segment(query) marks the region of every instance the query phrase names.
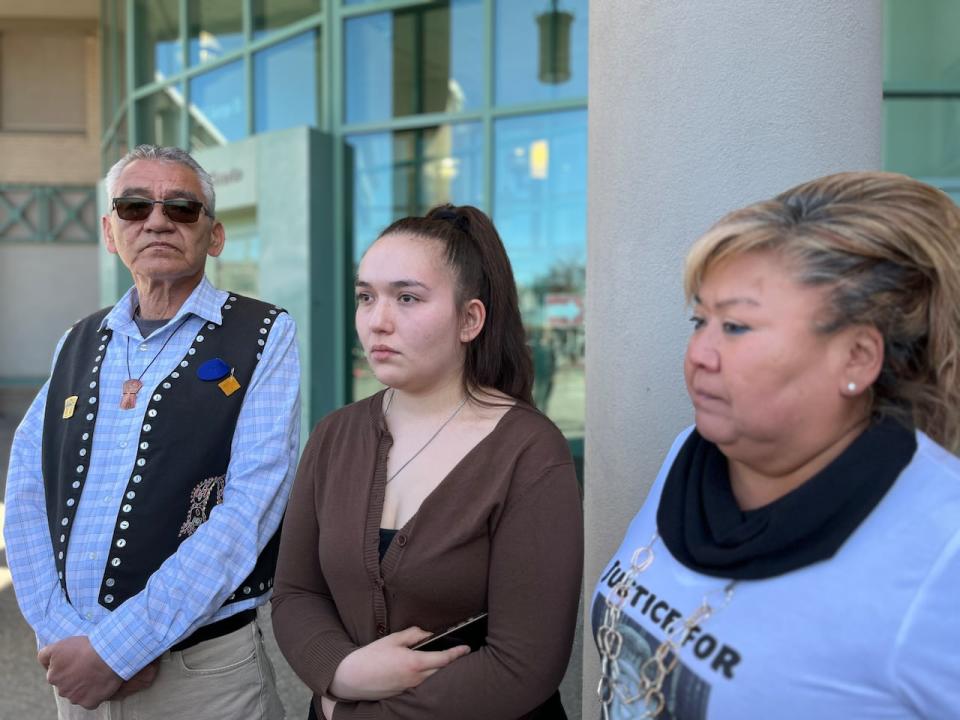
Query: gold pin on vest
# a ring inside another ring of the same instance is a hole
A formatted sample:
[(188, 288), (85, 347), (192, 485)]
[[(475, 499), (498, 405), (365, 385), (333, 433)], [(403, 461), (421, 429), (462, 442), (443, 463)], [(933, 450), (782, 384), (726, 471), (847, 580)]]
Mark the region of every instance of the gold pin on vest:
[(234, 371), (232, 368), (230, 375), (218, 383), (218, 386), (225, 395), (229, 396), (239, 389), (241, 386), (234, 376)]
[(64, 408), (62, 416), (63, 419), (68, 419), (73, 416), (78, 399), (77, 394), (66, 398), (64, 402)]

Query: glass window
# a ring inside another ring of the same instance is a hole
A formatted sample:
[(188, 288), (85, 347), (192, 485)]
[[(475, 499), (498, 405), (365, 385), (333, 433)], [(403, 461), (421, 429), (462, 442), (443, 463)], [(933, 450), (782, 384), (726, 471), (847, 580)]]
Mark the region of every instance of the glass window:
[(321, 100), (321, 67), (320, 32), (311, 31), (281, 42), (255, 54), (254, 59), (254, 98), (255, 132), (283, 129), (300, 125), (317, 126)]
[(126, 3), (121, 0), (109, 0), (106, 6), (103, 28), (102, 64), (102, 96), (103, 122), (106, 126), (113, 120), (126, 94), (126, 19)]
[(584, 378), (584, 305), (586, 250), (586, 201), (587, 115), (585, 110), (565, 112), (500, 119), (495, 123), (495, 173), (494, 220), (510, 256), (519, 290), (521, 308), (528, 331), (535, 364), (534, 401), (570, 437), (583, 437), (585, 405)]
[(495, 27), (495, 69), (496, 105), (504, 105), (573, 98), (587, 98), (588, 0), (497, 0)]
[(193, 66), (218, 59), (229, 53), (239, 49), (243, 46), (242, 15), (241, 3), (236, 0), (203, 0), (188, 3), (188, 14), (189, 62)]
[(254, 39), (259, 39), (268, 35), (272, 32), (292, 24), (321, 11), (322, 7), (320, 0), (252, 0), (252, 22), (254, 34)]
[(191, 79), (190, 84), (190, 143), (191, 151), (214, 145), (223, 145), (246, 136), (246, 120), (242, 61), (236, 61)]
[(346, 123), (369, 122), (421, 113), (454, 112), (476, 108), (483, 104), (483, 6), (481, 0), (453, 0), (429, 5), (353, 18), (346, 21), (344, 31), (345, 117)]
[(116, 56), (117, 92), (116, 96), (118, 104), (124, 102), (127, 97), (127, 87), (128, 69), (126, 45), (127, 41), (126, 10), (127, 3), (123, 0), (116, 0), (116, 24), (115, 28), (116, 46)]
[(136, 85), (151, 84), (183, 70), (182, 51), (179, 35), (178, 8), (179, 4), (178, 0), (136, 0), (134, 4), (136, 41)]
[(921, 88), (928, 89), (960, 90), (960, 44), (957, 40), (957, 30), (960, 25), (960, 4), (954, 0), (926, 0), (920, 4), (886, 0), (885, 11), (884, 83), (899, 89)]
[(938, 178), (960, 177), (960, 99), (903, 99), (889, 98), (884, 101), (884, 168), (889, 170), (927, 179), (936, 183)]
[[(435, 205), (446, 202), (484, 207), (483, 184), (483, 136), (481, 123), (459, 123), (404, 131), (356, 135), (346, 138), (350, 149), (353, 205), (352, 228), (355, 266), (367, 247), (388, 224), (399, 217), (422, 214)], [(369, 396), (380, 387), (370, 372), (359, 345), (355, 345), (353, 359), (354, 399)]]
[(103, 157), (103, 174), (105, 175), (111, 166), (127, 153), (128, 149), (127, 138), (127, 126), (126, 115), (124, 114), (121, 119), (114, 134), (108, 141)]
[(223, 223), (227, 238), (222, 253), (208, 262), (207, 268), (211, 281), (218, 287), (228, 289), (232, 292), (241, 293), (250, 297), (259, 298), (259, 270), (262, 253), (261, 241), (257, 223), (256, 211), (252, 209), (242, 209), (218, 214), (218, 219)]
[(418, 129), (350, 136), (346, 139), (352, 149), (353, 167), (353, 220), (355, 259), (359, 259), (366, 247), (386, 225), (399, 217), (422, 214), (435, 205), (446, 202), (483, 206), (482, 128), (480, 123), (458, 123)]
[(177, 146), (181, 145), (180, 134), (180, 115), (183, 104), (183, 93), (182, 84), (174, 84), (137, 101), (137, 142), (161, 145)]

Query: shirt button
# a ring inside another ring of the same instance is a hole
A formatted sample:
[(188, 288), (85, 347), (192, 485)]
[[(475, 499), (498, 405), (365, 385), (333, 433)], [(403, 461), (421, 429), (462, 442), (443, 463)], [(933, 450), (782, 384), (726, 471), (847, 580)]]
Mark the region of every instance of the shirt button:
[(148, 348), (147, 344), (144, 343), (139, 346), (139, 350), (142, 351), (146, 351)]
[(125, 448), (127, 447), (127, 443), (126, 441), (122, 441), (119, 443), (119, 447), (121, 448)]
[(93, 619), (93, 615), (91, 612), (87, 612), (85, 615), (86, 619), (92, 621)]
[(386, 634), (387, 630), (386, 626), (382, 623), (381, 623), (377, 625), (377, 634), (381, 636), (387, 635)]
[(402, 534), (398, 534), (396, 537), (397, 544), (401, 547), (404, 547), (407, 543), (407, 537)]
[(96, 558), (96, 554), (92, 552), (88, 553), (88, 559), (91, 560), (95, 560)]
[(110, 503), (110, 498), (109, 496), (105, 496), (102, 501), (102, 504), (105, 505), (109, 505)]

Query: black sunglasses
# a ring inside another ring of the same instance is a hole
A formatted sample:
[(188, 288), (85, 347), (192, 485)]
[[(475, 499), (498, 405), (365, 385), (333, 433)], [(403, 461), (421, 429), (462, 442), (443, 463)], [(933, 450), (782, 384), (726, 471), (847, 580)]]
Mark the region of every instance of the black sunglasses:
[(152, 212), (154, 205), (160, 204), (163, 214), (173, 222), (186, 224), (198, 222), (201, 212), (213, 218), (200, 201), (178, 198), (162, 200), (153, 200), (141, 197), (132, 196), (113, 198), (113, 206), (120, 218), (127, 221), (142, 221), (147, 219)]

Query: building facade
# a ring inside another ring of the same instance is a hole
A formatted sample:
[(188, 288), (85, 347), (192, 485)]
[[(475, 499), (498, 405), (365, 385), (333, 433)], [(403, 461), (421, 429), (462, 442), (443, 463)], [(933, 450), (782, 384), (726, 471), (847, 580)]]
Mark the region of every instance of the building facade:
[[(62, 332), (98, 301), (96, 243), (100, 231), (93, 188), (100, 174), (100, 80), (99, 3), (95, 0), (42, 0), (36, 3), (0, 2), (0, 325), (6, 340), (0, 344), (0, 388), (32, 392), (49, 369), (51, 349)], [(0, 412), (6, 405), (0, 397)]]
[[(829, 169), (881, 166), (935, 183), (960, 200), (960, 53), (953, 38), (960, 25), (960, 4), (954, 0), (780, 3), (707, 5), (575, 0), (32, 0), (0, 0), (0, 328), (0, 416), (5, 393), (31, 393), (45, 377), (55, 340), (75, 319), (117, 299), (130, 280), (98, 246), (100, 213), (108, 206), (99, 178), (128, 148), (143, 142), (178, 145), (196, 153), (218, 182), (218, 213), (227, 227), (227, 250), (209, 266), (212, 279), (221, 286), (284, 303), (301, 327), (306, 428), (328, 411), (377, 389), (355, 343), (352, 327), (352, 276), (363, 250), (390, 221), (444, 202), (475, 205), (492, 214), (513, 262), (537, 371), (536, 401), (563, 430), (580, 462), (589, 436), (585, 489), (588, 530), (587, 586), (644, 493), (644, 476), (686, 417), (679, 372), (684, 337), (679, 257), (694, 238), (720, 212)], [(584, 717), (590, 717), (593, 647), (585, 641)], [(586, 395), (588, 317), (590, 321), (590, 396)], [(588, 234), (591, 287), (587, 306)]]
[[(390, 221), (446, 202), (475, 205), (492, 215), (508, 248), (520, 288), (522, 309), (538, 369), (537, 400), (582, 453), (584, 406), (584, 290), (586, 246), (587, 0), (399, 0), (314, 0), (195, 2), (180, 0), (108, 0), (102, 4), (103, 104), (102, 170), (136, 143), (178, 144), (212, 163), (217, 185), (261, 185), (265, 192), (247, 193), (248, 203), (217, 207), (228, 232), (227, 250), (211, 264), (212, 280), (239, 292), (268, 295), (270, 257), (283, 245), (288, 256), (307, 258), (324, 279), (303, 272), (286, 284), (293, 314), (304, 331), (305, 366), (328, 369), (337, 379), (322, 392), (304, 387), (309, 403), (307, 426), (333, 408), (378, 389), (354, 341), (350, 316), (353, 270), (363, 251)], [(315, 138), (306, 144), (326, 148), (307, 171), (318, 191), (326, 196), (316, 221), (302, 234), (278, 221), (267, 227), (262, 214), (285, 200), (275, 190), (294, 167), (254, 161), (246, 174), (226, 155), (207, 151), (269, 136), (297, 127), (313, 129)], [(297, 296), (327, 309), (322, 318)], [(108, 285), (104, 303), (124, 285)]]

